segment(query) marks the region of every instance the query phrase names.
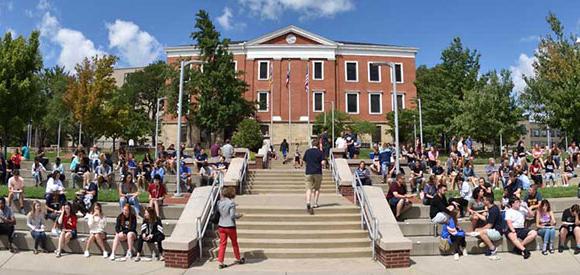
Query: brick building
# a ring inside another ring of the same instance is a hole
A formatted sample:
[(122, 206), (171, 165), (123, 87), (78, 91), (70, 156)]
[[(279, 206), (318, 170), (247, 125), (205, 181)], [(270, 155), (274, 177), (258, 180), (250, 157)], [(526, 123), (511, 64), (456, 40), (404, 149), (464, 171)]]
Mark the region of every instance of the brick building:
[[(401, 108), (413, 108), (417, 90), (414, 84), (416, 68), (415, 64), (416, 48), (354, 42), (335, 41), (293, 26), (289, 26), (248, 41), (233, 41), (229, 48), (234, 56), (235, 69), (244, 72), (242, 77), (250, 87), (244, 95), (249, 100), (257, 102), (256, 118), (262, 125), (262, 131), (268, 136), (272, 135), (273, 143), (278, 144), (285, 138), (292, 142), (306, 142), (308, 135), (307, 121), (314, 122), (316, 116), (330, 111), (334, 103), (336, 109), (347, 113), (359, 119), (377, 123), (377, 131), (372, 137), (373, 141), (386, 141), (391, 139), (385, 133), (387, 125), (386, 114), (392, 110), (392, 86), (390, 68), (386, 66), (372, 66), (373, 62), (396, 62), (396, 76), (398, 96), (398, 103)], [(165, 48), (168, 63), (173, 63), (182, 58), (196, 58), (200, 52), (193, 46), (176, 46)], [(164, 142), (171, 143), (176, 139), (164, 133), (174, 133), (176, 122), (165, 119), (162, 133)], [(305, 85), (307, 66), (309, 74), (309, 94), (306, 93)], [(289, 86), (285, 84), (290, 66)], [(306, 106), (310, 106), (310, 116)], [(200, 136), (197, 132), (194, 137)]]

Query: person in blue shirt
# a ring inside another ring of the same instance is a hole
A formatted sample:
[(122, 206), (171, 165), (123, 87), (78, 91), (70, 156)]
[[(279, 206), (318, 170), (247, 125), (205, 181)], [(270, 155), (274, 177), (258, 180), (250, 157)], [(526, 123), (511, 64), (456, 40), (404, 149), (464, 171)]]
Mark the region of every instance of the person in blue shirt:
[(454, 255), (454, 259), (458, 260), (460, 256), (463, 256), (463, 251), (466, 246), (465, 236), (465, 232), (459, 227), (457, 217), (459, 212), (458, 208), (455, 207), (450, 216), (451, 218), (442, 226), (441, 237), (442, 239), (447, 240), (451, 247)]
[(182, 187), (186, 187), (184, 188), (189, 192), (193, 191), (192, 184), (192, 172), (190, 167), (186, 166), (185, 162), (181, 162), (180, 172), (180, 176)]
[(355, 172), (358, 176), (360, 180), (362, 185), (372, 185), (371, 177), (369, 169), (366, 168), (366, 164), (363, 160), (359, 163), (359, 167), (355, 170)]
[(381, 167), (381, 171), (382, 175), (386, 178), (387, 175), (389, 170), (391, 155), (392, 155), (392, 151), (390, 147), (390, 144), (386, 143), (385, 142), (381, 148), (380, 147), (379, 154), (379, 160)]
[(23, 156), (25, 160), (30, 160), (30, 150), (28, 146), (26, 145), (24, 145), (21, 149), (22, 153), (22, 157)]
[(156, 175), (159, 175), (161, 179), (161, 181), (162, 183), (164, 178), (165, 172), (165, 170), (162, 165), (161, 160), (157, 160), (154, 165), (153, 169), (151, 171), (151, 178), (155, 178)]

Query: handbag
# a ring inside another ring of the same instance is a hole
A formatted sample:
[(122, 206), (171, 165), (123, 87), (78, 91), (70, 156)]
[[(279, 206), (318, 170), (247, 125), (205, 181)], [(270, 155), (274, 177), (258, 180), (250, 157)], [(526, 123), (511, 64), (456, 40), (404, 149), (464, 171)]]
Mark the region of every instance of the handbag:
[(447, 239), (439, 238), (439, 249), (442, 254), (446, 254), (450, 253), (451, 249), (451, 245)]

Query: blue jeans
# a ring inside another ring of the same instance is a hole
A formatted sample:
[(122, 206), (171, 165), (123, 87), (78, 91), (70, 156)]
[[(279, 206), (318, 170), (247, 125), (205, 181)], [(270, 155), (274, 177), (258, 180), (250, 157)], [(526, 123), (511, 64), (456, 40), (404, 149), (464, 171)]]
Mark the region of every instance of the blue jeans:
[(140, 209), (141, 207), (137, 197), (131, 196), (127, 196), (125, 197), (121, 197), (119, 201), (119, 203), (121, 210), (121, 212), (125, 205), (126, 204), (128, 204), (132, 206), (135, 212), (135, 215), (139, 215), (140, 213)]
[(541, 228), (538, 230), (538, 234), (543, 238), (544, 246), (544, 247), (548, 245), (546, 244), (553, 244), (555, 239), (556, 232), (555, 228)]
[(34, 240), (34, 249), (38, 249), (39, 244), (40, 245), (42, 249), (46, 250), (46, 236), (45, 232), (37, 231), (31, 231), (31, 234)]

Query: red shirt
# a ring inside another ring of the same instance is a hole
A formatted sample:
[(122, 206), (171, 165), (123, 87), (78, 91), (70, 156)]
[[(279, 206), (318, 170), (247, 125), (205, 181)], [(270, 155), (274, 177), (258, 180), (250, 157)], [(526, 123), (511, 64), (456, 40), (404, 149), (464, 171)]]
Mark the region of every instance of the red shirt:
[(396, 192), (400, 195), (405, 195), (406, 193), (406, 187), (404, 184), (400, 185), (395, 182), (390, 185), (389, 190), (387, 194), (386, 199), (388, 200), (396, 196), (393, 194)]
[(148, 186), (148, 191), (152, 199), (153, 198), (157, 198), (164, 197), (166, 194), (166, 190), (163, 184), (157, 184), (153, 183)]
[(11, 156), (11, 160), (14, 165), (16, 166), (20, 166), (21, 160), (22, 160), (22, 156), (19, 154), (15, 154)]
[(66, 215), (63, 216), (63, 229), (68, 230), (76, 230), (77, 228), (77, 216), (73, 214), (73, 215), (70, 216)]
[(541, 171), (541, 166), (539, 165), (530, 165), (530, 173), (533, 175), (539, 175)]

